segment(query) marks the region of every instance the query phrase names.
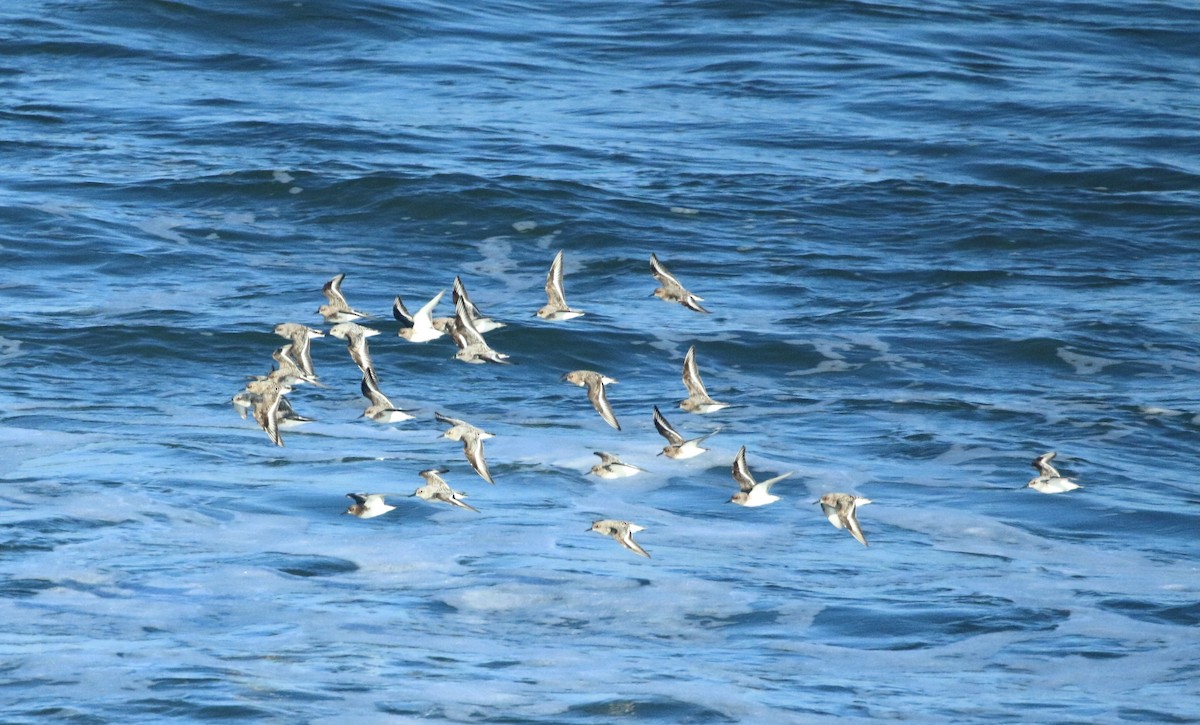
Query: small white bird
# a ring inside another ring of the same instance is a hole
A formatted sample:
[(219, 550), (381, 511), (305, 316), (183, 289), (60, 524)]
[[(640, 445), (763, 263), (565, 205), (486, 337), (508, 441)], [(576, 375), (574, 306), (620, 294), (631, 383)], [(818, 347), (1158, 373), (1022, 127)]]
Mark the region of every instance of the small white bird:
[(777, 482), (788, 477), (793, 473), (788, 472), (761, 482), (756, 482), (749, 470), (746, 460), (746, 448), (742, 445), (732, 464), (732, 477), (739, 486), (739, 491), (731, 497), (730, 502), (746, 507), (756, 507), (766, 505), (778, 501), (779, 497), (770, 493), (770, 488)]
[(384, 498), (387, 494), (349, 493), (345, 495), (355, 502), (346, 509), (345, 513), (364, 519), (374, 518), (395, 509), (396, 507), (385, 503)]
[(362, 416), (383, 424), (400, 422), (415, 419), (410, 411), (397, 408), (379, 388), (377, 379), (373, 376), (364, 373), (360, 385), (361, 394), (370, 401), (370, 405), (365, 409)]
[(1050, 462), (1058, 454), (1052, 451), (1037, 457), (1032, 464), (1039, 472), (1038, 476), (1029, 481), (1025, 487), (1032, 488), (1040, 493), (1049, 494), (1060, 493), (1081, 488), (1081, 486), (1061, 475)]
[(593, 522), (588, 532), (596, 532), (613, 538), (624, 547), (643, 557), (650, 558), (649, 554), (632, 538), (633, 533), (644, 531), (644, 527), (630, 522), (606, 519)]
[(580, 387), (586, 387), (589, 400), (605, 422), (617, 430), (621, 429), (606, 395), (605, 385), (617, 383), (615, 379), (608, 377), (596, 372), (587, 370), (577, 370), (565, 374), (561, 377), (563, 381), (572, 383)]
[(464, 492), (454, 491), (439, 474), (447, 471), (447, 469), (427, 469), (418, 474), (427, 482), (411, 495), (430, 502), (441, 502), (478, 512), (474, 507), (461, 500), (468, 495)]
[(563, 257), (564, 253), (561, 249), (554, 258), (547, 276), (545, 287), (547, 298), (547, 304), (534, 313), (540, 318), (552, 321), (560, 321), (572, 319), (581, 316), (585, 313), (571, 308), (566, 304), (563, 280)]
[(623, 462), (616, 455), (596, 450), (593, 455), (599, 456), (602, 461), (591, 468), (591, 473), (605, 479), (615, 479), (633, 476), (644, 470), (634, 465)]
[(393, 317), (402, 324), (398, 332), (398, 336), (415, 343), (425, 342), (439, 338), (445, 334), (453, 322), (453, 318), (433, 318), (432, 313), (444, 295), (444, 290), (435, 295), (432, 299), (419, 309), (416, 315), (411, 315), (405, 307), (400, 297), (395, 297), (393, 307)]
[(824, 513), (835, 528), (848, 530), (853, 537), (865, 546), (869, 546), (856, 516), (857, 506), (873, 503), (870, 499), (843, 493), (826, 493), (816, 503), (820, 504)]
[(679, 407), (688, 412), (702, 414), (711, 413), (726, 408), (729, 404), (716, 401), (709, 396), (700, 375), (695, 359), (695, 345), (689, 348), (684, 360), (682, 372), (682, 380), (688, 392), (688, 398), (679, 403)]
[(321, 315), (327, 323), (351, 322), (370, 316), (365, 313), (355, 310), (349, 306), (340, 288), (346, 275), (342, 273), (337, 275), (325, 284), (322, 291), (329, 303), (318, 308), (317, 313)]
[(716, 430), (697, 438), (685, 440), (668, 422), (655, 405), (653, 417), (654, 424), (659, 433), (668, 441), (668, 445), (663, 448), (661, 454), (674, 459), (687, 459), (698, 455), (708, 450), (699, 445), (706, 439), (717, 432)]
[(462, 442), (465, 456), (472, 467), (482, 478), (490, 484), (495, 483), (488, 469), (484, 454), (483, 441), (495, 436), (464, 421), (446, 416), (435, 412), (435, 417), (438, 421), (453, 426), (444, 433), (442, 437)]
[(364, 374), (372, 378), (376, 377), (367, 342), (368, 337), (378, 335), (380, 331), (351, 322), (335, 324), (328, 333), (333, 336), (347, 341), (347, 348), (351, 358)]
[(650, 260), (652, 274), (657, 279), (661, 286), (655, 289), (653, 295), (665, 301), (678, 303), (693, 311), (708, 313), (709, 311), (699, 304), (704, 299), (689, 292), (662, 264), (652, 252)]

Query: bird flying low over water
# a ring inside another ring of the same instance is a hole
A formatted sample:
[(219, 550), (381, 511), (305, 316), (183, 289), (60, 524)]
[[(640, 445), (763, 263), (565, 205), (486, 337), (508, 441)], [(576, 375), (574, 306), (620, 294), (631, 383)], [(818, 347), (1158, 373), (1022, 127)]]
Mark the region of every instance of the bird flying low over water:
[(444, 295), (444, 290), (436, 295), (413, 315), (409, 313), (399, 296), (395, 297), (393, 305), (393, 317), (402, 324), (398, 332), (398, 336), (415, 343), (425, 342), (436, 339), (444, 335), (453, 323), (453, 318), (433, 318), (432, 313)]
[(309, 423), (314, 422), (315, 419), (298, 414), (294, 409), (286, 397), (280, 396), (277, 412), (277, 425), (280, 430), (294, 428)]
[(601, 461), (590, 469), (591, 473), (605, 479), (613, 479), (633, 476), (644, 470), (634, 465), (625, 463), (616, 455), (596, 450), (593, 455), (599, 456)]
[(585, 370), (577, 370), (565, 374), (562, 378), (563, 381), (572, 383), (580, 387), (586, 387), (589, 399), (596, 410), (609, 425), (618, 430), (622, 429), (606, 396), (605, 385), (618, 382), (616, 380), (593, 371)]
[(456, 304), (456, 315), (453, 324), (450, 329), (450, 335), (459, 349), (454, 358), (473, 364), (491, 363), (507, 364), (508, 355), (498, 352), (490, 347), (477, 327), (462, 297)]
[(253, 414), (256, 421), (276, 446), (284, 445), (279, 429), (280, 419), (279, 413), (282, 397), (292, 390), (291, 384), (282, 379), (269, 376), (263, 380), (251, 382), (246, 388), (251, 394), (259, 396), (253, 406)]
[(351, 358), (364, 374), (372, 378), (376, 377), (369, 351), (369, 346), (366, 338), (380, 334), (378, 330), (368, 328), (352, 322), (335, 324), (328, 333), (333, 336), (347, 341), (347, 348)]
[(668, 444), (660, 453), (670, 458), (682, 460), (696, 456), (708, 450), (700, 446), (703, 441), (718, 431), (713, 431), (697, 438), (685, 440), (670, 424), (655, 405), (653, 417), (654, 424), (659, 433), (667, 440)]
[(651, 557), (632, 537), (633, 533), (644, 531), (644, 527), (630, 522), (606, 519), (593, 522), (589, 532), (596, 532), (613, 538), (624, 547), (645, 558)]
[(293, 355), (293, 343), (288, 343), (275, 350), (272, 355), (273, 360), (280, 365), (275, 377), (286, 380), (291, 384), (305, 383), (321, 387), (325, 387), (317, 378), (304, 371)]
[(505, 324), (483, 315), (468, 295), (467, 291), (459, 276), (456, 276), (452, 288), (452, 298), (457, 310), (460, 303), (466, 310), (466, 317), (470, 319), (475, 329), (482, 334), (505, 326)]
[(1051, 451), (1037, 457), (1032, 464), (1039, 472), (1038, 476), (1030, 480), (1025, 487), (1032, 488), (1040, 493), (1049, 494), (1060, 493), (1080, 488), (1081, 486), (1062, 476), (1050, 462), (1057, 454)]
[(761, 482), (756, 482), (749, 470), (746, 460), (746, 448), (742, 445), (732, 464), (732, 477), (739, 486), (739, 491), (732, 496), (730, 502), (747, 507), (756, 507), (766, 505), (778, 501), (779, 497), (770, 493), (770, 489), (775, 483), (788, 477), (793, 474), (788, 472)]
[(410, 420), (414, 418), (410, 411), (397, 408), (379, 388), (377, 378), (364, 372), (360, 385), (361, 394), (370, 401), (370, 405), (364, 410), (363, 416), (379, 423), (392, 423)]
[(477, 512), (479, 511), (462, 500), (467, 494), (463, 492), (453, 490), (439, 474), (447, 472), (447, 469), (428, 469), (418, 473), (427, 483), (417, 489), (412, 495), (426, 501), (433, 502), (442, 502), (458, 507)]
[(316, 338), (325, 337), (323, 332), (298, 323), (280, 323), (274, 329), (274, 333), (289, 340), (292, 346), (291, 353), (296, 363), (305, 374), (314, 379), (317, 377), (313, 369), (313, 364), (311, 354), (311, 340)]
[(472, 467), (480, 476), (490, 484), (495, 483), (488, 469), (484, 454), (483, 441), (495, 436), (462, 420), (457, 419), (435, 412), (435, 419), (452, 427), (444, 432), (442, 437), (462, 442), (465, 456)]
[(704, 313), (710, 312), (699, 304), (703, 298), (693, 294), (686, 289), (681, 284), (652, 253), (650, 260), (652, 273), (661, 286), (655, 289), (653, 296), (668, 302), (676, 302), (693, 311)]
[(321, 315), (327, 323), (332, 324), (346, 322), (350, 322), (370, 316), (365, 313), (355, 310), (349, 306), (340, 288), (346, 275), (342, 273), (337, 275), (325, 284), (322, 291), (329, 303), (318, 308), (317, 313)]
[(342, 513), (353, 515), (359, 518), (367, 519), (379, 516), (395, 509), (396, 507), (385, 503), (384, 496), (389, 494), (349, 493), (345, 495), (355, 501)]
[(870, 499), (844, 493), (825, 493), (816, 503), (821, 505), (823, 512), (834, 527), (840, 529), (845, 529), (857, 540), (865, 546), (869, 546), (857, 519), (857, 506), (873, 503)]
[(540, 318), (553, 321), (560, 321), (567, 320), (582, 316), (584, 312), (570, 308), (566, 303), (563, 282), (563, 256), (564, 252), (560, 250), (553, 259), (546, 281), (545, 290), (547, 297), (547, 304), (534, 313)]
[(688, 412), (702, 414), (711, 413), (726, 408), (729, 404), (716, 401), (709, 396), (700, 375), (695, 359), (695, 345), (689, 348), (684, 360), (682, 372), (682, 380), (688, 392), (688, 398), (679, 403), (679, 407)]

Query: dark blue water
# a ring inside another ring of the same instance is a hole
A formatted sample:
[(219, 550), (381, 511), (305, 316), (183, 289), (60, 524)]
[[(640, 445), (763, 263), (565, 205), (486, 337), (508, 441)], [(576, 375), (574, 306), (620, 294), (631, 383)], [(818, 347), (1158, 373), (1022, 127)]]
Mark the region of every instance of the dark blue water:
[[(7, 722), (843, 722), (1200, 722), (1200, 487), (1196, 480), (1200, 351), (1200, 11), (1191, 3), (790, 3), (756, 2), (391, 3), (367, 2), (6, 2), (0, 14), (0, 472), (0, 720)], [(299, 386), (289, 400), (316, 423), (285, 432), (281, 449), (228, 404), (249, 376), (269, 369), (277, 322), (320, 323), (321, 285), (342, 271), (350, 304), (374, 314), (371, 347), (382, 388), (419, 418), (387, 427), (363, 419), (358, 372), (338, 339), (313, 343), (323, 387)], [(464, 366), (445, 340), (418, 346), (397, 338), (389, 310), (397, 293), (414, 309), (451, 283), (460, 274), (479, 307), (509, 325), (487, 336), (512, 366)], [(756, 475), (794, 470), (769, 508), (730, 507), (730, 460), (744, 444)], [(495, 487), (473, 473), (432, 413), (461, 416), (495, 434), (486, 444)], [(712, 397), (737, 404), (707, 417), (679, 411), (681, 359), (693, 343)], [(858, 512), (871, 547), (830, 526), (812, 501), (827, 491), (856, 492), (875, 501)], [(608, 393), (624, 430), (611, 430), (561, 374), (582, 367), (619, 379)], [(537, 319), (547, 267), (565, 249), (567, 301), (588, 314), (557, 325)], [(684, 462), (659, 457), (653, 405), (690, 437), (719, 428), (706, 454)], [(652, 251), (713, 311), (706, 317), (652, 298)], [(1082, 489), (1053, 497), (1025, 489), (1034, 456), (1047, 450)], [(438, 465), (480, 514), (404, 498)], [(648, 561), (585, 529), (599, 517), (637, 521)], [(348, 491), (397, 492), (395, 512), (367, 521), (341, 515)], [(613, 482), (587, 475), (595, 450), (612, 450), (648, 472)]]

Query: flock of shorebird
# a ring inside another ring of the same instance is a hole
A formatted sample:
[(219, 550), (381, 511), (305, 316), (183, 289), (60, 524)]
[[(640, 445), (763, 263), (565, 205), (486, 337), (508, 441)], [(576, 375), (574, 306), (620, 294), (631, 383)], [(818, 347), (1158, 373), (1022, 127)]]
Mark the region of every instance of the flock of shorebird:
[[(299, 323), (281, 323), (273, 331), (289, 341), (272, 354), (276, 365), (267, 374), (255, 377), (231, 400), (245, 419), (249, 412), (275, 445), (283, 446), (282, 430), (312, 421), (296, 413), (286, 397), (298, 384), (322, 385), (313, 369), (310, 342), (326, 333)], [(393, 301), (393, 316), (401, 325), (397, 336), (418, 344), (449, 336), (458, 348), (455, 359), (474, 364), (506, 364), (509, 356), (493, 349), (482, 335), (505, 325), (482, 314), (470, 298), (459, 276), (452, 287), (455, 316), (434, 318), (433, 313), (444, 294), (442, 290), (412, 315), (398, 295)], [(381, 333), (357, 323), (370, 315), (352, 308), (341, 291), (345, 274), (338, 274), (322, 287), (328, 302), (316, 310), (331, 327), (328, 334), (346, 341), (349, 354), (362, 373), (360, 390), (369, 403), (362, 416), (385, 424), (414, 419), (413, 413), (396, 407), (380, 389), (378, 376), (371, 359), (367, 339)], [(770, 489), (791, 475), (791, 471), (759, 482), (750, 472), (743, 445), (732, 462), (732, 476), (739, 488), (728, 501), (746, 507), (760, 507), (780, 500)], [(466, 460), (480, 477), (494, 485), (484, 454), (483, 442), (494, 435), (467, 422), (435, 412), (438, 421), (449, 426), (442, 437), (462, 443)], [(845, 529), (865, 547), (868, 543), (857, 518), (857, 508), (872, 500), (848, 493), (829, 492), (816, 501), (834, 528)], [(710, 397), (701, 378), (693, 345), (683, 359), (682, 380), (689, 396), (677, 405), (687, 413), (710, 414), (730, 406)], [(547, 303), (534, 314), (546, 321), (567, 321), (585, 314), (566, 303), (563, 278), (563, 251), (559, 251), (552, 261), (545, 285)], [(622, 429), (606, 396), (606, 386), (617, 381), (594, 370), (575, 370), (562, 375), (562, 380), (587, 389), (588, 398), (600, 417), (614, 429)], [(708, 313), (702, 298), (692, 293), (651, 253), (650, 270), (659, 284), (652, 295), (699, 313)], [(667, 443), (659, 454), (682, 461), (708, 451), (701, 444), (717, 431), (686, 440), (654, 405), (652, 422)], [(418, 473), (426, 483), (409, 496), (477, 511), (440, 476), (446, 469), (428, 469)], [(1033, 463), (1039, 474), (1026, 485), (1042, 493), (1061, 493), (1080, 487), (1053, 468), (1054, 451), (1039, 456)], [(626, 548), (648, 559), (650, 555), (631, 537), (645, 528), (625, 520), (604, 519), (593, 522), (589, 531), (610, 536)], [(353, 503), (344, 512), (366, 520), (395, 509), (384, 500), (390, 493), (347, 493)], [(600, 461), (590, 471), (606, 480), (636, 475), (644, 470), (610, 453), (597, 451)]]

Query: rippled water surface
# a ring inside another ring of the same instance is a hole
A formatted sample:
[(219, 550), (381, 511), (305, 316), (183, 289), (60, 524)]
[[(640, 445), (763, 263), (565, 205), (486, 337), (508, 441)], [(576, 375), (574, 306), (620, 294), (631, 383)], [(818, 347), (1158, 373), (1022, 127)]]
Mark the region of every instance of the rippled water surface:
[[(570, 3), (190, 2), (9, 2), (0, 7), (0, 446), (0, 720), (7, 722), (855, 722), (1200, 722), (1200, 489), (1196, 477), (1200, 356), (1200, 12), (1191, 3), (574, 2)], [(312, 352), (323, 387), (298, 386), (289, 400), (315, 423), (285, 432), (282, 449), (228, 403), (249, 377), (269, 370), (278, 322), (320, 323), (321, 285), (341, 271), (350, 304), (373, 314), (371, 348), (382, 388), (417, 419), (385, 426), (360, 418), (359, 374), (339, 339), (316, 339)], [(389, 309), (397, 294), (414, 310), (458, 276), (501, 329), (487, 335), (512, 366), (465, 366), (445, 340), (417, 346), (398, 338)], [(768, 508), (732, 507), (730, 461), (743, 444), (756, 476), (792, 471)], [(485, 444), (495, 486), (476, 476), (433, 412), (464, 418), (496, 435)], [(704, 417), (679, 411), (681, 360), (693, 344), (710, 394), (735, 406)], [(831, 526), (812, 501), (827, 491), (858, 492), (868, 548)], [(548, 264), (562, 249), (568, 301), (588, 314), (565, 323), (538, 320)], [(650, 419), (655, 404), (689, 438), (719, 429), (700, 458), (667, 460)], [(621, 432), (608, 427), (562, 374), (581, 367), (605, 372)], [(706, 316), (653, 299), (652, 251), (713, 311)], [(1026, 488), (1034, 456), (1047, 450), (1082, 489), (1050, 497)], [(434, 466), (480, 513), (404, 498)], [(586, 529), (600, 517), (638, 522), (647, 560)], [(367, 521), (341, 515), (349, 490), (392, 493), (396, 511)], [(597, 449), (615, 452), (647, 472), (611, 482), (587, 474)]]

